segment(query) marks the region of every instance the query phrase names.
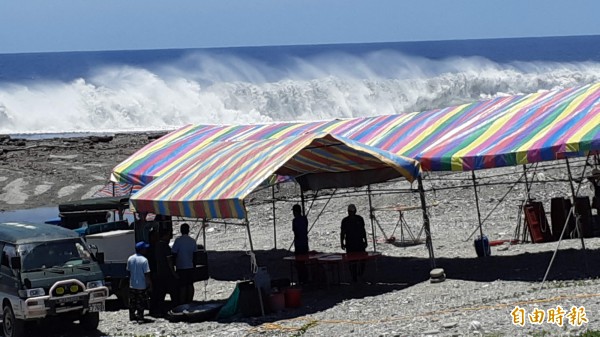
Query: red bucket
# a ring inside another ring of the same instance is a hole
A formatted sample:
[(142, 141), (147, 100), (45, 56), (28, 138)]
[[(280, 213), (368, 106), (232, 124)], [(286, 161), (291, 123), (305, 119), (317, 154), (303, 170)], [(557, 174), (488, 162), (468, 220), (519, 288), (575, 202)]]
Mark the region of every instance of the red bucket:
[(271, 310), (275, 312), (283, 310), (285, 307), (285, 300), (284, 293), (272, 293), (269, 298), (270, 302), (269, 302)]
[(289, 308), (296, 308), (301, 306), (301, 289), (299, 288), (289, 288), (285, 290), (285, 306)]

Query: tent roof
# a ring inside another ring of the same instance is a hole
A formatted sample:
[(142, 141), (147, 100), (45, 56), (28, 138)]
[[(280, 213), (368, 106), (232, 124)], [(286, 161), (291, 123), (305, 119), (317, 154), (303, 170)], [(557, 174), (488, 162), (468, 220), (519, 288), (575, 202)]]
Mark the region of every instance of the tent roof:
[(518, 165), (561, 158), (566, 152), (581, 154), (591, 150), (600, 150), (600, 83), (524, 95), (499, 97), (489, 100), (422, 112), (319, 122), (224, 126), (210, 125), (187, 126), (173, 132), (148, 145), (114, 168), (113, 180), (143, 185), (183, 163), (199, 149), (213, 142), (275, 139), (324, 132), (339, 136), (398, 155), (419, 160), (424, 170), (439, 171), (458, 171)]
[[(199, 146), (177, 165), (175, 165), (132, 196), (130, 201), (135, 211), (200, 218), (245, 218), (246, 214), (244, 199), (266, 179), (275, 174), (296, 177), (304, 189), (319, 189), (333, 186), (340, 187), (361, 186), (400, 177), (413, 181), (421, 172), (418, 162), (339, 136), (322, 133), (306, 133), (295, 137), (287, 137), (268, 139), (209, 142), (203, 146)], [(145, 177), (133, 177), (141, 181)], [(332, 174), (338, 179), (331, 179)]]

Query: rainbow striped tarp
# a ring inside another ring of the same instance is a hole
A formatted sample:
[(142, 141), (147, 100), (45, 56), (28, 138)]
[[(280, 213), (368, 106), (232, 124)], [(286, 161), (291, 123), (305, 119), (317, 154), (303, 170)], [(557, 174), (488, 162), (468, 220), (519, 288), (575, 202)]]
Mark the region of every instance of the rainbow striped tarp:
[(302, 135), (326, 133), (395, 155), (416, 159), (420, 162), (423, 170), (438, 171), (457, 171), (482, 169), (524, 164), (558, 159), (567, 154), (582, 155), (589, 151), (600, 150), (600, 83), (524, 95), (500, 97), (489, 100), (429, 111), (401, 114), (318, 122), (225, 126), (208, 125), (186, 126), (167, 135), (141, 149), (113, 170), (113, 181), (145, 185), (157, 178), (188, 165), (188, 159), (207, 148), (212, 148), (220, 143), (295, 138)]
[(177, 165), (147, 185), (130, 198), (130, 203), (137, 212), (149, 212), (166, 215), (174, 215), (197, 218), (246, 218), (244, 199), (267, 179), (274, 174), (295, 177), (304, 188), (326, 188), (336, 186), (347, 187), (379, 182), (399, 177), (404, 177), (412, 182), (420, 173), (420, 166), (416, 161), (398, 156), (339, 136), (317, 133), (307, 133), (299, 136), (269, 139), (211, 142), (191, 153)]

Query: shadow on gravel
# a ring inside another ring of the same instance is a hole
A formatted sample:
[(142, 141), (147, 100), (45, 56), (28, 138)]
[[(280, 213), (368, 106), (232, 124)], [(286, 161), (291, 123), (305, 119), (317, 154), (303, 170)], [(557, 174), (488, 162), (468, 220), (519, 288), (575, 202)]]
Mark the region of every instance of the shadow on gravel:
[(82, 328), (78, 323), (61, 321), (59, 320), (50, 320), (46, 321), (42, 321), (38, 323), (34, 323), (27, 326), (26, 336), (37, 336), (52, 337), (67, 336), (90, 337), (96, 337), (107, 336), (107, 334), (99, 330), (92, 331), (88, 331)]
[[(454, 259), (444, 258), (437, 260), (437, 266), (444, 268), (447, 278), (488, 282), (496, 280), (518, 281), (541, 282), (552, 258), (552, 251), (533, 253), (524, 253), (508, 256), (492, 256), (480, 258), (458, 258)], [(596, 267), (600, 264), (600, 249), (560, 249), (555, 258), (549, 273), (547, 280), (571, 280), (600, 277), (600, 269)]]
[[(348, 299), (375, 296), (403, 289), (429, 280), (430, 265), (428, 259), (420, 258), (382, 256), (376, 263), (368, 263), (366, 271), (368, 284), (348, 284), (349, 272), (346, 267), (340, 268), (342, 284), (312, 284), (303, 288), (303, 307), (274, 315), (251, 319), (242, 319), (252, 325), (257, 325), (286, 318), (297, 317), (331, 308)], [(447, 278), (481, 282), (490, 282), (495, 280), (537, 282), (542, 280), (552, 256), (552, 252), (540, 252), (506, 256), (492, 256), (481, 258), (436, 258), (437, 267), (444, 268)], [(547, 280), (570, 280), (594, 277), (600, 277), (600, 269), (594, 267), (600, 265), (600, 249), (587, 249), (586, 254), (580, 249), (559, 250)], [(209, 260), (211, 277), (218, 280), (237, 281), (247, 279), (250, 274), (250, 256), (242, 251), (210, 251)], [(285, 250), (263, 250), (255, 252), (259, 266), (266, 266), (272, 279), (281, 278), (290, 278), (291, 269), (290, 263), (282, 259), (291, 253)], [(587, 258), (589, 268), (586, 272), (585, 262)]]

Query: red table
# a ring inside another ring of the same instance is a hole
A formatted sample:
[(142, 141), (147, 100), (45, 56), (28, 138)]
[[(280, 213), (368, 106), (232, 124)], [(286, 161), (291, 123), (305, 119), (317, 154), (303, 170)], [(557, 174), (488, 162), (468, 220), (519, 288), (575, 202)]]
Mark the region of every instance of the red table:
[(382, 255), (378, 252), (363, 252), (341, 253), (317, 253), (315, 252), (307, 254), (290, 256), (284, 257), (285, 260), (290, 262), (290, 269), (291, 281), (293, 281), (293, 276), (294, 264), (297, 262), (302, 262), (308, 264), (315, 264), (324, 266), (327, 269), (331, 270), (332, 274), (337, 270), (337, 276), (338, 284), (341, 284), (341, 266), (347, 263), (352, 262), (376, 260)]

